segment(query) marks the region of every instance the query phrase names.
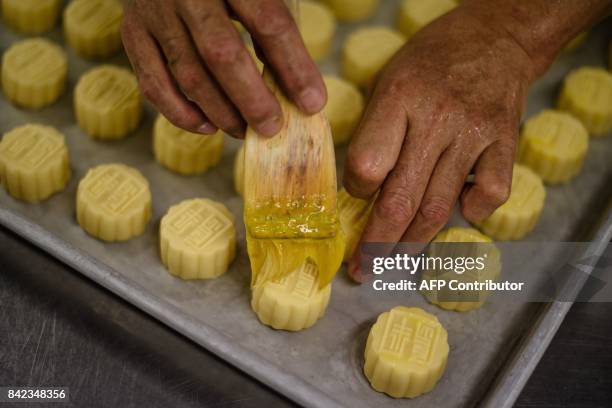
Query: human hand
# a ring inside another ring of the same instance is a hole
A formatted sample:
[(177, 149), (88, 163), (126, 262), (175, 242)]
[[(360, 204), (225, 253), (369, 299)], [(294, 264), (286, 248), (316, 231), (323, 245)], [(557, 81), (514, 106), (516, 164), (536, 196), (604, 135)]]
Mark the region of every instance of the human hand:
[[(360, 242), (429, 242), (446, 223), (457, 200), (461, 202), (461, 212), (470, 221), (483, 220), (508, 199), (510, 191), (518, 130), (529, 84), (537, 74), (532, 60), (521, 46), (507, 31), (489, 25), (487, 21), (459, 8), (421, 30), (404, 46), (379, 75), (363, 118), (350, 143), (345, 169), (344, 186), (352, 195), (362, 198), (371, 197), (380, 189)], [(356, 281), (361, 279), (359, 264), (361, 254), (359, 245), (349, 265), (349, 273)], [(472, 170), (475, 175), (473, 184), (466, 184), (466, 179)]]
[(247, 122), (258, 134), (269, 136), (276, 134), (282, 126), (282, 113), (279, 103), (265, 84), (230, 17), (235, 17), (247, 28), (286, 93), (304, 112), (312, 114), (321, 110), (326, 101), (325, 87), (318, 69), (306, 50), (297, 27), (283, 0), (206, 0), (125, 0), (125, 14), (122, 26), (122, 36), (126, 52), (137, 76), (143, 93), (167, 119), (177, 126), (193, 132), (212, 134), (219, 128), (236, 137), (243, 137)]

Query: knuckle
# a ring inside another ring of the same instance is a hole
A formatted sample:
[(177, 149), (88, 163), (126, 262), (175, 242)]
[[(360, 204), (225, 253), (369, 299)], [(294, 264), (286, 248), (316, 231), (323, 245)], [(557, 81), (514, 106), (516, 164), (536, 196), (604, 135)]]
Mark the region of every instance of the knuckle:
[(181, 87), (185, 91), (191, 91), (200, 89), (204, 82), (204, 77), (202, 72), (197, 67), (188, 65), (189, 66), (184, 67), (177, 72), (177, 79)]
[(254, 18), (253, 23), (256, 33), (261, 36), (269, 37), (273, 37), (281, 35), (291, 30), (294, 24), (293, 20), (287, 12), (270, 2), (262, 2), (262, 4), (259, 11)]
[(184, 55), (186, 44), (182, 41), (180, 36), (167, 36), (161, 41), (163, 50), (166, 57), (169, 65), (172, 66), (176, 64), (182, 57)]
[(243, 49), (243, 47), (241, 43), (233, 38), (220, 35), (216, 38), (212, 38), (203, 44), (204, 53), (209, 61), (221, 65), (229, 65), (234, 64), (238, 61)]
[(452, 204), (447, 199), (440, 197), (432, 197), (424, 200), (419, 211), (424, 220), (428, 223), (437, 227), (443, 225), (450, 217), (452, 209)]
[(197, 0), (186, 0), (188, 1), (183, 1), (180, 7), (183, 11), (183, 14), (186, 16), (194, 23), (201, 26), (207, 24), (215, 19), (221, 18), (220, 14), (207, 6), (202, 7), (202, 2)]
[(415, 210), (414, 200), (410, 194), (406, 189), (396, 188), (398, 189), (384, 190), (383, 191), (377, 208), (378, 214), (376, 215), (393, 223), (406, 225), (410, 223), (414, 216)]
[(370, 185), (375, 184), (380, 184), (386, 176), (386, 173), (381, 165), (381, 160), (374, 155), (368, 152), (364, 153), (352, 153), (349, 148), (349, 153), (347, 156), (346, 166), (352, 176), (357, 178), (361, 183)]
[(511, 191), (511, 187), (509, 183), (496, 182), (488, 185), (483, 191), (484, 198), (489, 205), (496, 208), (504, 204), (508, 199), (510, 195)]

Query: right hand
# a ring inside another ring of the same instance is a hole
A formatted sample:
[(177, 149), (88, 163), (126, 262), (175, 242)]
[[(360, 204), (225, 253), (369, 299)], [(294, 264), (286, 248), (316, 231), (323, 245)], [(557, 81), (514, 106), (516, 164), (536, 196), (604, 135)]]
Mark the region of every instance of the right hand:
[[(344, 186), (352, 196), (367, 199), (378, 193), (360, 242), (408, 243), (428, 243), (445, 226), (458, 200), (465, 219), (475, 223), (483, 220), (508, 199), (511, 189), (513, 166), (520, 123), (529, 85), (537, 76), (537, 67), (523, 46), (500, 25), (495, 25), (465, 6), (461, 6), (418, 32), (393, 58), (379, 75), (364, 115), (349, 145), (344, 176)], [(362, 253), (358, 246), (348, 267), (349, 275), (359, 282), (364, 278), (361, 269)], [(470, 171), (474, 171), (474, 183), (465, 183)]]
[(297, 26), (283, 0), (126, 0), (122, 32), (123, 42), (143, 93), (167, 119), (177, 126), (193, 132), (212, 134), (219, 128), (236, 137), (243, 137), (247, 123), (259, 134), (271, 137), (281, 129), (283, 119), (279, 103), (265, 84), (230, 17), (237, 19), (245, 26), (286, 93), (304, 113), (312, 114), (321, 110), (326, 103), (326, 90), (320, 73), (306, 50)]

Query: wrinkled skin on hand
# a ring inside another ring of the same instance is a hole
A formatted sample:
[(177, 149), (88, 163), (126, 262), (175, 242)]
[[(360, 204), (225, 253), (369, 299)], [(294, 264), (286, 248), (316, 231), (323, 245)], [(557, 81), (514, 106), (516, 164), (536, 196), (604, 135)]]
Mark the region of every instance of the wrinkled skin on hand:
[[(507, 32), (461, 10), (456, 9), (419, 32), (404, 46), (379, 75), (363, 118), (349, 146), (343, 184), (352, 195), (367, 199), (381, 189), (360, 242), (429, 242), (447, 222), (456, 203), (460, 199), (462, 214), (470, 221), (483, 220), (508, 199), (510, 191), (519, 126), (529, 84), (535, 77), (534, 65), (527, 53)], [(356, 280), (362, 279), (359, 267), (360, 251), (359, 245), (349, 265), (349, 274)], [(474, 183), (466, 184), (466, 176), (474, 172)]]
[(142, 92), (168, 120), (177, 126), (195, 132), (210, 134), (219, 128), (236, 137), (243, 137), (247, 123), (261, 135), (270, 136), (278, 132), (282, 125), (282, 114), (279, 103), (265, 84), (230, 17), (237, 19), (247, 28), (269, 66), (289, 97), (306, 113), (315, 113), (322, 109), (326, 101), (325, 86), (317, 67), (308, 54), (292, 16), (282, 0), (124, 0), (125, 12), (122, 28), (122, 37), (127, 54), (138, 78)]

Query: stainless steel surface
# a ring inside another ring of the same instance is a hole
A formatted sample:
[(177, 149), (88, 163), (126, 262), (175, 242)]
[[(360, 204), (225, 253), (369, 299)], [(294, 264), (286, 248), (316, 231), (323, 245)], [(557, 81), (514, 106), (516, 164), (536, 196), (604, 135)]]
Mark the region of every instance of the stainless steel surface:
[[(81, 60), (70, 51), (70, 89), (57, 104), (37, 112), (19, 110), (0, 97), (0, 132), (27, 122), (41, 122), (55, 126), (65, 134), (71, 155), (73, 177), (65, 191), (38, 205), (23, 204), (0, 191), (0, 222), (81, 272), (236, 366), (303, 405), (310, 406), (404, 406), (407, 401), (393, 400), (372, 390), (361, 372), (363, 347), (369, 328), (378, 314), (399, 303), (397, 298), (376, 297), (349, 282), (341, 271), (335, 280), (331, 304), (325, 317), (312, 328), (300, 333), (277, 332), (261, 325), (249, 308), (249, 270), (242, 222), (238, 226), (238, 255), (229, 272), (217, 280), (205, 282), (186, 282), (169, 275), (159, 261), (157, 233), (160, 219), (169, 206), (187, 198), (208, 197), (224, 202), (240, 221), (243, 204), (232, 188), (232, 161), (239, 142), (228, 139), (221, 165), (202, 176), (187, 178), (171, 173), (156, 163), (151, 153), (151, 128), (154, 112), (148, 108), (146, 120), (135, 134), (120, 142), (97, 142), (87, 137), (74, 122), (71, 104), (72, 90), (79, 76), (94, 64)], [(482, 399), (495, 375), (532, 319), (542, 311), (539, 305), (490, 301), (483, 309), (467, 314), (442, 311), (426, 303), (419, 294), (406, 295), (402, 303), (419, 306), (437, 315), (448, 330), (451, 353), (447, 371), (434, 391), (409, 403), (416, 407), (470, 405)], [(144, 235), (125, 243), (113, 244), (102, 243), (84, 233), (75, 221), (75, 191), (79, 179), (95, 164), (119, 161), (138, 168), (150, 181), (154, 199), (152, 219)], [(530, 240), (569, 241), (580, 238), (583, 227), (591, 225), (587, 214), (597, 211), (597, 202), (610, 195), (612, 138), (593, 139), (583, 173), (569, 185), (549, 188), (545, 211)], [(588, 64), (603, 65), (604, 37), (609, 35), (602, 26), (577, 53), (561, 57), (548, 74), (532, 88), (527, 115), (553, 104), (558, 84), (571, 67)], [(553, 313), (546, 307), (544, 322), (524, 338), (527, 343), (535, 341), (542, 333), (555, 331), (565, 313)], [(354, 25), (341, 25), (333, 56), (321, 66), (325, 73), (336, 72), (340, 45)], [(395, 1), (386, 1), (374, 22), (393, 22)], [(508, 395), (493, 389), (493, 396), (510, 405), (524, 382), (514, 382)], [(19, 37), (2, 28), (0, 34), (2, 50)], [(534, 365), (519, 363), (513, 365), (523, 378), (529, 375)], [(338, 156), (340, 170), (345, 149), (339, 149)], [(49, 37), (61, 42), (59, 29)], [(116, 57), (115, 62), (126, 64), (124, 57)], [(456, 216), (452, 223), (463, 222)], [(498, 381), (507, 381), (508, 373)]]

